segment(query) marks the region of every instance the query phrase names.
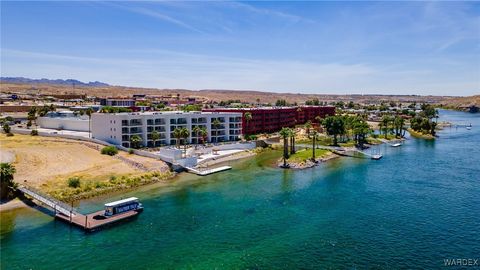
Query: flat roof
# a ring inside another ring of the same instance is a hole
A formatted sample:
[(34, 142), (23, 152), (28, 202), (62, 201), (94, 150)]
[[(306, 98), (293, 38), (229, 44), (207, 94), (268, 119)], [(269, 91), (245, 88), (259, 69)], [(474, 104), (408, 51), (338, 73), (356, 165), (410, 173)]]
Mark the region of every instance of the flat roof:
[(296, 105), (298, 106), (293, 106), (289, 107), (285, 106), (274, 106), (254, 107), (239, 108), (225, 107), (218, 107), (205, 109), (203, 110), (210, 111), (220, 110), (243, 111), (266, 110), (278, 110), (288, 109), (309, 108), (334, 108), (334, 106), (320, 105)]
[(131, 198), (128, 198), (112, 202), (105, 204), (105, 207), (112, 207), (125, 203), (136, 201), (138, 201), (138, 198), (134, 197), (129, 197)]
[(188, 112), (182, 111), (148, 111), (146, 112), (131, 112), (111, 113), (99, 113), (97, 114), (114, 115), (204, 115), (225, 114), (236, 114), (240, 115), (242, 113), (234, 112), (223, 112), (203, 111), (192, 111)]

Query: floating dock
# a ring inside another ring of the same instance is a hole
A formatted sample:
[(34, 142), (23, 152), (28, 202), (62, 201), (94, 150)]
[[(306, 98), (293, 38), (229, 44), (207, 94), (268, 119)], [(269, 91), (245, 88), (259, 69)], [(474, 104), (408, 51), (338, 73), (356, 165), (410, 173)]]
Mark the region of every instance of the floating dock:
[(198, 169), (190, 167), (186, 167), (186, 169), (190, 172), (194, 173), (201, 176), (205, 176), (211, 174), (223, 171), (233, 169), (229, 166), (223, 166), (219, 167), (210, 169), (206, 169), (202, 170), (203, 169)]
[(56, 213), (55, 217), (64, 221), (72, 224), (84, 229), (88, 231), (94, 231), (104, 226), (118, 222), (122, 220), (127, 220), (125, 219), (131, 218), (139, 214), (139, 211), (134, 210), (119, 214), (109, 217), (104, 217), (104, 210), (96, 212), (86, 215), (81, 214), (77, 214), (74, 216), (69, 216), (62, 213)]
[(54, 216), (59, 219), (82, 228), (87, 231), (94, 231), (104, 226), (108, 225), (137, 216), (143, 209), (136, 209), (106, 217), (104, 214), (105, 210), (98, 211), (90, 214), (85, 215), (80, 213), (74, 208), (47, 195), (32, 187), (23, 185), (18, 188), (18, 190), (46, 206), (50, 208), (54, 211)]

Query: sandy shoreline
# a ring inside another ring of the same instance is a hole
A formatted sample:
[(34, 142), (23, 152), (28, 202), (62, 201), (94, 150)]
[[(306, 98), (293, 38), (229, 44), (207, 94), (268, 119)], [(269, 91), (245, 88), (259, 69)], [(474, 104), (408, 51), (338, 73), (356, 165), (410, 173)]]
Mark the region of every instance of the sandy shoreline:
[(0, 212), (7, 211), (19, 208), (28, 207), (28, 205), (24, 203), (24, 202), (17, 198), (14, 199), (7, 202), (2, 202), (0, 205)]

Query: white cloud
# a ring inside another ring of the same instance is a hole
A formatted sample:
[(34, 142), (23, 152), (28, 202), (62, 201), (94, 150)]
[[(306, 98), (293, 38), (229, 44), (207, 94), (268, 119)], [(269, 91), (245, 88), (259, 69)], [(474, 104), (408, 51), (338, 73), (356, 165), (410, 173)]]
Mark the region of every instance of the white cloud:
[[(125, 58), (120, 60), (105, 58), (75, 56), (11, 50), (2, 50), (2, 76), (17, 76), (57, 78), (73, 78), (88, 81), (97, 80), (119, 85), (162, 88), (213, 89), (244, 89), (286, 92), (321, 93), (358, 93), (462, 95), (474, 94), (480, 87), (480, 83), (475, 70), (464, 71), (454, 74), (447, 69), (443, 72), (426, 68), (413, 70), (405, 66), (380, 67), (361, 63), (354, 64), (336, 63), (321, 63), (301, 61), (232, 58), (193, 54), (165, 50), (125, 51)], [(29, 69), (24, 68), (27, 61)]]

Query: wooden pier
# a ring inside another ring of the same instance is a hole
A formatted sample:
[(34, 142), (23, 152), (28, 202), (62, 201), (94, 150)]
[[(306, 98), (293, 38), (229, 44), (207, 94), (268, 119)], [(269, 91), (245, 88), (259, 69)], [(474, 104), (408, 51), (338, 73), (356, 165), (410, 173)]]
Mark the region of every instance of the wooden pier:
[(104, 210), (85, 215), (80, 213), (74, 208), (47, 195), (32, 187), (23, 185), (18, 188), (18, 190), (53, 210), (55, 217), (61, 220), (77, 226), (87, 231), (93, 231), (107, 225), (131, 218), (138, 215), (141, 211), (141, 209), (137, 210), (133, 210), (123, 213), (108, 217), (104, 216)]
[(104, 226), (124, 220), (135, 216), (139, 214), (139, 211), (134, 210), (119, 214), (109, 217), (104, 217), (104, 211), (102, 210), (87, 215), (79, 214), (72, 216), (65, 215), (62, 213), (57, 213), (55, 217), (64, 221), (72, 224), (84, 229), (88, 231), (93, 231), (98, 229)]

